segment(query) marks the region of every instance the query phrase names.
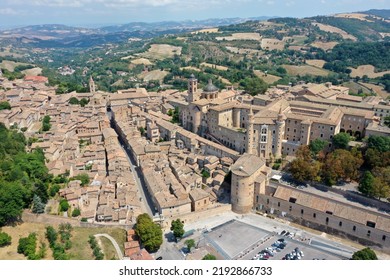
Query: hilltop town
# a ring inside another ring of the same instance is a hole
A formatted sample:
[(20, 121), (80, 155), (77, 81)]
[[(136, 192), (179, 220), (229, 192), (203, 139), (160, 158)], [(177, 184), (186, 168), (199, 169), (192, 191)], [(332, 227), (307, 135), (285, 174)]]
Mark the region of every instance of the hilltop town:
[[(351, 259), (363, 247), (373, 248), (383, 259), (390, 258), (390, 162), (389, 33), (389, 19), (373, 14), (355, 13), (303, 19), (279, 18), (266, 21), (249, 21), (233, 25), (195, 30), (184, 34), (157, 36), (153, 38), (127, 38), (125, 42), (106, 44), (88, 49), (45, 47), (56, 42), (40, 38), (39, 44), (30, 46), (36, 39), (13, 42), (6, 31), (0, 38), (0, 203), (5, 210), (0, 213), (0, 234), (4, 234), (5, 245), (0, 244), (0, 258), (55, 259), (124, 259), (133, 260), (178, 259)], [(30, 241), (39, 252), (25, 252), (19, 245)], [(48, 26), (18, 31), (46, 34)], [(47, 246), (54, 254), (45, 254)], [(62, 25), (54, 28), (60, 34)]]

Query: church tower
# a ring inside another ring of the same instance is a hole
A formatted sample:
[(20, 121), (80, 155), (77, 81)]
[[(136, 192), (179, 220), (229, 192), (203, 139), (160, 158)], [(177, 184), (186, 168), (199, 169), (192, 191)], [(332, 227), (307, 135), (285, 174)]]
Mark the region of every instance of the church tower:
[(252, 108), (252, 106), (251, 105), (250, 110), (248, 116), (247, 135), (247, 152), (248, 154), (252, 154), (253, 152), (253, 146), (254, 128), (254, 116)]
[(282, 156), (282, 142), (284, 138), (285, 128), (285, 116), (282, 111), (282, 108), (280, 108), (277, 121), (276, 122), (276, 143), (275, 158), (281, 158)]
[(192, 74), (189, 80), (188, 81), (188, 103), (191, 103), (198, 100), (198, 92), (197, 94), (198, 88), (198, 81), (193, 74)]
[(96, 86), (94, 81), (92, 77), (93, 76), (90, 76), (89, 85), (90, 93), (95, 93), (96, 91)]

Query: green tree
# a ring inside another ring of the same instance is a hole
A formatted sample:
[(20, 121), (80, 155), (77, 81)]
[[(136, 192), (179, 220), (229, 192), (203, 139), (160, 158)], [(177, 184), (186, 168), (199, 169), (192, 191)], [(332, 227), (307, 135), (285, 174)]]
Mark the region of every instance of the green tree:
[(181, 238), (184, 234), (185, 233), (184, 228), (184, 224), (179, 220), (181, 219), (176, 219), (178, 220), (172, 220), (171, 225), (171, 226), (170, 230), (173, 231), (175, 238)]
[(39, 259), (36, 253), (37, 240), (36, 233), (30, 233), (28, 237), (24, 238), (20, 238), (19, 241), (17, 249), (17, 253), (25, 255), (29, 260), (34, 260)]
[(58, 235), (57, 231), (51, 226), (47, 226), (45, 235), (47, 239), (49, 242), (50, 247), (53, 248), (56, 243)]
[(82, 98), (80, 101), (80, 105), (81, 107), (85, 107), (85, 104), (86, 106), (89, 102), (89, 100), (85, 98)]
[(141, 242), (144, 246), (149, 252), (153, 252), (158, 250), (163, 242), (163, 234), (161, 229), (159, 225), (155, 224), (151, 218), (148, 214), (142, 214), (137, 217), (136, 229), (135, 229), (137, 234), (140, 238)]
[(68, 211), (68, 210), (70, 206), (67, 200), (65, 199), (61, 199), (60, 204), (60, 210), (61, 212), (65, 212)]
[(374, 184), (375, 178), (370, 171), (366, 171), (364, 174), (363, 178), (360, 181), (358, 189), (360, 192), (368, 196), (374, 196), (374, 192), (373, 187), (374, 189)]
[(39, 214), (44, 213), (45, 208), (45, 204), (44, 204), (39, 196), (35, 195), (34, 195), (33, 199), (32, 212), (35, 213)]
[(348, 148), (348, 144), (350, 140), (351, 137), (350, 136), (348, 133), (341, 132), (333, 137), (332, 141), (335, 149), (346, 149)]
[(372, 148), (380, 152), (386, 152), (390, 151), (390, 137), (378, 136), (370, 136), (367, 141), (368, 148)]
[(71, 97), (69, 100), (69, 104), (74, 105), (79, 105), (79, 100), (75, 97)]
[(216, 257), (215, 256), (211, 254), (209, 254), (205, 255), (202, 259), (203, 260), (216, 260)]
[(268, 87), (267, 83), (266, 83), (261, 79), (257, 77), (255, 77), (251, 78), (247, 77), (240, 83), (244, 88), (245, 91), (251, 95), (254, 96), (258, 94), (263, 94), (267, 91)]
[(51, 129), (50, 118), (51, 120), (50, 116), (46, 116), (43, 118), (42, 125), (42, 131), (49, 131)]
[(300, 146), (296, 153), (296, 159), (291, 162), (289, 166), (289, 170), (291, 173), (294, 179), (300, 182), (311, 181), (319, 181), (320, 179), (319, 175), (321, 168), (321, 163), (312, 159), (311, 152), (308, 146)]
[(309, 145), (310, 150), (315, 157), (322, 151), (323, 151), (326, 146), (327, 146), (328, 142), (320, 139), (316, 139), (312, 141), (311, 141)]
[(75, 208), (72, 212), (72, 217), (75, 217), (80, 216), (81, 213), (79, 208)]
[(12, 240), (11, 236), (4, 232), (0, 232), (0, 247), (3, 247), (7, 246), (11, 244), (11, 240)]
[(375, 252), (371, 249), (367, 247), (368, 248), (365, 248), (356, 252), (353, 254), (351, 259), (354, 260), (378, 260), (378, 259)]
[(70, 178), (70, 181), (76, 180), (80, 180), (81, 181), (81, 185), (83, 186), (88, 185), (90, 181), (89, 176), (87, 173), (81, 173), (74, 177)]
[(3, 110), (10, 110), (11, 108), (11, 106), (9, 102), (5, 101), (4, 102), (0, 102), (0, 111)]
[(193, 239), (189, 239), (185, 241), (185, 244), (190, 252), (191, 248), (194, 248), (195, 246), (195, 241)]

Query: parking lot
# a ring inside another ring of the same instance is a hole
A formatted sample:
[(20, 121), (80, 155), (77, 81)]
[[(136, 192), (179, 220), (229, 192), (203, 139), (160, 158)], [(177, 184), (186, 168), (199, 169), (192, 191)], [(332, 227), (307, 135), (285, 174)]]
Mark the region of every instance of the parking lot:
[[(334, 253), (319, 246), (310, 244), (311, 240), (309, 239), (301, 241), (294, 237), (292, 232), (289, 236), (281, 235), (280, 233), (270, 232), (254, 226), (235, 220), (231, 220), (212, 229), (211, 231), (204, 234), (205, 241), (213, 247), (224, 259), (251, 260), (265, 259), (274, 260), (290, 259), (309, 260), (341, 260), (346, 258)], [(278, 240), (285, 244), (277, 248)]]
[[(254, 259), (254, 257), (259, 256), (255, 259), (259, 259), (260, 252), (268, 248), (272, 248), (272, 246), (275, 242), (279, 240), (284, 239), (284, 244), (286, 244), (284, 248), (279, 248), (277, 251), (275, 250), (272, 252), (274, 256), (268, 255), (270, 260), (281, 260), (285, 258), (287, 254), (293, 253), (294, 251), (298, 251), (303, 253), (303, 255), (299, 255), (299, 260), (312, 260), (316, 259), (323, 260), (339, 260), (346, 259), (342, 257), (312, 246), (307, 242), (302, 242), (280, 235), (275, 235), (265, 242), (260, 246), (245, 256), (243, 259), (248, 260)], [(292, 256), (295, 254), (291, 254), (291, 258)], [(298, 248), (298, 250), (294, 249)]]
[(205, 233), (204, 236), (207, 242), (218, 251), (218, 253), (226, 259), (234, 259), (238, 257), (242, 252), (250, 250), (255, 246), (259, 244), (269, 236), (269, 232), (245, 223), (236, 220), (232, 220), (214, 228), (209, 232)]

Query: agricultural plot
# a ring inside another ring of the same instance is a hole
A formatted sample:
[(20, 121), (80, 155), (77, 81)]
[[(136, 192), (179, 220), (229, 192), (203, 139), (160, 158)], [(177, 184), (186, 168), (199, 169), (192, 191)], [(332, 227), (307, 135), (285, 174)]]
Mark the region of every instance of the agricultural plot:
[(370, 78), (375, 78), (380, 77), (386, 74), (390, 74), (390, 70), (381, 72), (375, 72), (375, 67), (372, 65), (362, 65), (357, 68), (350, 68), (352, 71), (350, 75), (352, 77), (363, 77), (361, 76), (366, 75)]
[(323, 67), (326, 62), (327, 61), (322, 60), (318, 60), (314, 59), (312, 60), (306, 60), (306, 64), (316, 67), (320, 68), (324, 68)]
[(218, 65), (207, 63), (201, 63), (200, 65), (204, 67), (214, 68), (218, 70), (225, 71), (226, 71), (230, 68), (223, 66)]
[(281, 41), (277, 39), (262, 39), (261, 44), (261, 48), (267, 50), (283, 50), (285, 46), (285, 42)]
[(173, 58), (175, 54), (180, 55), (181, 53), (182, 47), (178, 47), (166, 44), (152, 44), (148, 51), (144, 53), (138, 55), (145, 58), (157, 60), (160, 60), (168, 58)]
[(153, 71), (141, 73), (138, 77), (144, 79), (142, 80), (146, 81), (156, 80), (163, 81), (164, 77), (170, 73), (166, 71), (157, 70), (153, 70)]
[(137, 58), (139, 59), (135, 59), (131, 61), (131, 64), (137, 65), (141, 65), (141, 64), (149, 66), (147, 65), (153, 65), (153, 64), (149, 59), (143, 58)]
[(322, 49), (325, 51), (333, 49), (338, 43), (339, 42), (321, 42), (317, 41), (319, 42), (315, 42), (311, 44), (311, 46)]
[(41, 74), (42, 74), (42, 69), (38, 67), (35, 67), (35, 68), (24, 70), (23, 69), (22, 73), (28, 76), (37, 76)]
[(16, 62), (5, 60), (3, 60), (0, 64), (0, 68), (7, 69), (9, 71), (13, 72), (15, 68), (16, 67), (22, 65), (28, 65), (28, 64)]
[(216, 37), (216, 40), (220, 41), (224, 40), (228, 41), (241, 40), (254, 40), (259, 41), (263, 39), (259, 33), (234, 33), (230, 36), (222, 37)]
[(357, 38), (343, 30), (339, 28), (329, 25), (318, 23), (311, 23), (314, 25), (319, 27), (322, 31), (334, 33), (340, 34), (343, 38), (344, 39), (349, 39), (353, 41), (357, 41)]
[(281, 79), (281, 77), (269, 74), (265, 74), (265, 73), (259, 70), (254, 70), (254, 74), (258, 77), (265, 81), (268, 84), (272, 84), (277, 81)]
[(305, 75), (322, 76), (327, 76), (329, 73), (329, 71), (312, 66), (308, 65), (297, 66), (295, 65), (282, 65), (282, 67), (286, 69), (289, 75), (295, 76), (299, 75), (301, 76)]

